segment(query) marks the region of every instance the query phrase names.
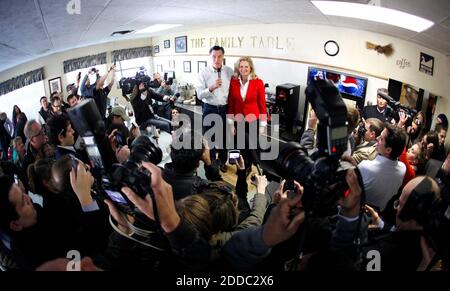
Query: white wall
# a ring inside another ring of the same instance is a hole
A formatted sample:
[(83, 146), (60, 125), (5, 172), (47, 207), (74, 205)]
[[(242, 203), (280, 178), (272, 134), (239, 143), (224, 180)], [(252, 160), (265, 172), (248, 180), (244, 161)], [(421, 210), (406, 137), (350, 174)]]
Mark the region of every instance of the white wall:
[[(209, 61), (208, 50), (216, 42), (225, 47), (227, 63), (230, 67), (239, 56), (246, 55), (253, 56), (258, 76), (271, 85), (290, 82), (305, 86), (308, 66), (317, 66), (355, 74), (369, 78), (366, 101), (375, 102), (377, 88), (386, 86), (389, 77), (427, 90), (443, 97), (438, 101), (436, 113), (444, 113), (450, 116), (449, 100), (450, 96), (450, 59), (442, 54), (416, 44), (385, 35), (351, 29), (316, 25), (284, 24), (257, 24), (206, 28), (187, 31), (184, 33), (168, 34), (157, 37), (110, 43), (82, 48), (52, 55), (24, 64), (0, 73), (0, 82), (40, 67), (44, 65), (46, 94), (48, 94), (48, 79), (64, 75), (62, 63), (68, 59), (118, 49), (150, 45), (159, 45), (161, 51), (149, 60), (155, 71), (158, 64), (163, 64), (163, 70), (169, 70), (169, 60), (175, 60), (175, 72), (178, 80), (194, 83), (197, 77), (197, 60)], [(430, 76), (418, 71), (420, 51), (435, 57), (434, 76)], [(389, 58), (374, 51), (365, 49), (366, 41), (382, 45), (392, 43), (395, 50), (394, 54)], [(335, 57), (327, 56), (323, 49), (324, 42), (331, 39), (336, 41), (340, 47), (340, 53)], [(188, 53), (175, 53), (175, 37), (187, 34)], [(191, 73), (183, 73), (183, 61), (191, 61)], [(406, 59), (411, 66), (401, 69), (397, 64), (397, 60)], [(114, 88), (110, 96), (121, 96), (120, 92)], [(164, 49), (165, 39), (170, 39), (170, 48)], [(63, 77), (63, 86), (66, 87), (66, 81)]]
[[(185, 33), (169, 34), (153, 38), (153, 45), (160, 45), (160, 53), (155, 55), (154, 64), (162, 63), (167, 65), (168, 59), (175, 59), (177, 63), (177, 75), (185, 77), (181, 70), (183, 61), (191, 60), (193, 73), (187, 75), (187, 81), (195, 79), (193, 75), (196, 71), (196, 63), (197, 59), (208, 60), (208, 50), (217, 41), (226, 48), (227, 65), (232, 65), (233, 56), (249, 55), (255, 58), (258, 74), (269, 83), (279, 83), (287, 80), (305, 84), (308, 65), (327, 67), (369, 77), (368, 98), (374, 98), (375, 90), (381, 85), (385, 85), (385, 81), (390, 78), (402, 81), (427, 90), (441, 96), (449, 97), (450, 84), (447, 80), (450, 75), (450, 67), (448, 58), (442, 54), (416, 44), (384, 35), (344, 28), (314, 25), (286, 24), (268, 25), (244, 25), (208, 28), (189, 31)], [(435, 56), (434, 76), (430, 76), (418, 71), (419, 65), (420, 51)], [(383, 45), (392, 43), (395, 50), (394, 54), (389, 58), (376, 52), (365, 48), (366, 41)], [(188, 42), (188, 52), (184, 54), (175, 54), (174, 47), (174, 37), (187, 34)], [(324, 43), (331, 39), (337, 41), (340, 47), (340, 53), (335, 57), (331, 57), (325, 54), (323, 47)], [(410, 66), (402, 69), (397, 65), (397, 60), (405, 59), (410, 62)], [(171, 41), (171, 48), (163, 49), (163, 43), (167, 38)], [(257, 57), (274, 58), (279, 61), (258, 60)]]
[[(232, 66), (239, 56), (247, 55), (253, 57), (258, 76), (274, 88), (276, 84), (287, 83), (295, 83), (301, 85), (304, 90), (309, 66), (314, 66), (326, 68), (362, 76), (368, 78), (368, 84), (366, 101), (376, 103), (376, 90), (381, 87), (387, 88), (389, 78), (401, 81), (426, 90), (443, 97), (438, 100), (436, 114), (443, 113), (450, 117), (449, 99), (450, 95), (450, 58), (438, 52), (410, 42), (385, 35), (351, 29), (317, 25), (285, 24), (260, 24), (256, 25), (247, 25), (216, 27), (192, 30), (181, 33), (163, 35), (152, 39), (153, 44), (160, 46), (160, 53), (155, 54), (154, 60), (155, 70), (157, 64), (162, 64), (164, 70), (168, 65), (169, 60), (176, 60), (175, 68), (177, 79), (190, 82), (195, 82), (197, 77), (197, 60), (205, 60), (209, 62), (208, 52), (211, 46), (218, 44), (224, 46), (226, 54), (227, 65)], [(435, 57), (434, 76), (429, 76), (419, 71), (421, 51)], [(389, 57), (379, 54), (375, 50), (366, 50), (366, 41), (382, 45), (392, 44), (394, 48), (394, 54)], [(334, 40), (339, 44), (340, 50), (339, 55), (332, 57), (326, 55), (323, 48), (324, 43), (329, 40)], [(174, 45), (175, 37), (187, 35), (188, 53), (175, 53)], [(183, 73), (183, 61), (191, 61), (192, 73)], [(403, 59), (409, 62), (409, 66), (402, 68), (397, 63)], [(164, 42), (169, 38), (171, 47), (164, 50)]]

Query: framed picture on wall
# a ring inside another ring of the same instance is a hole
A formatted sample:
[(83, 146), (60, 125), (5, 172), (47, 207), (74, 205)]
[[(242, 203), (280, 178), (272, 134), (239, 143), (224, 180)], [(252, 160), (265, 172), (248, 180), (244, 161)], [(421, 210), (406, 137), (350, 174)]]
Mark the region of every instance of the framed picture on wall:
[(159, 53), (160, 52), (159, 45), (155, 45), (157, 46), (154, 46), (154, 53)]
[(170, 40), (165, 40), (164, 43), (164, 48), (170, 48)]
[(163, 71), (163, 69), (162, 64), (158, 64), (157, 67), (157, 71), (158, 73), (162, 73)]
[(187, 51), (187, 36), (180, 36), (175, 38), (175, 52), (178, 53), (186, 53)]
[(203, 69), (207, 67), (207, 62), (205, 61), (198, 61), (198, 73), (202, 71)]
[(185, 61), (183, 62), (184, 68), (184, 72), (189, 73), (191, 73), (191, 61)]
[(47, 82), (49, 82), (49, 90), (50, 94), (56, 91), (57, 92), (61, 93), (62, 91), (62, 87), (61, 78), (59, 77), (51, 79)]

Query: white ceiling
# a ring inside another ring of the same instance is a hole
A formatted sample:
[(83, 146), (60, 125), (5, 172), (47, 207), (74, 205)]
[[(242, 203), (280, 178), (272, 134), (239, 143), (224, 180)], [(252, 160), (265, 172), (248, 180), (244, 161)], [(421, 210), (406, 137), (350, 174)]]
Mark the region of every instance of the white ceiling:
[[(399, 10), (423, 17), (436, 23), (431, 28), (421, 33), (376, 23), (346, 18), (325, 16), (307, 0), (165, 0), (80, 0), (81, 14), (69, 15), (65, 9), (69, 0), (0, 0), (0, 72), (24, 62), (49, 54), (74, 48), (125, 38), (144, 37), (140, 35), (132, 35), (117, 37), (110, 37), (112, 32), (120, 30), (138, 30), (157, 23), (175, 23), (185, 25), (170, 31), (183, 31), (198, 27), (238, 24), (279, 23), (304, 23), (346, 27), (365, 30), (389, 35), (414, 42), (450, 56), (450, 0), (381, 0), (381, 6)], [(368, 0), (356, 0), (351, 2), (367, 3)], [(158, 34), (168, 33), (165, 31)]]

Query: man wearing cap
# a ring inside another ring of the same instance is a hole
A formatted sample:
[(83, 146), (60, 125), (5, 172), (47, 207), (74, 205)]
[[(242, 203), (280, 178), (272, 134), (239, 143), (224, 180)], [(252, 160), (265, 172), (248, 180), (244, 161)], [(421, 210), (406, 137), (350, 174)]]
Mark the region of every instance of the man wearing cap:
[(384, 93), (384, 94), (388, 95), (388, 90), (384, 88), (381, 88), (377, 90), (377, 105), (373, 105), (364, 107), (363, 112), (363, 116), (366, 121), (369, 118), (376, 118), (382, 121), (383, 122), (389, 122), (393, 119), (390, 116), (390, 109), (387, 108), (387, 101), (380, 96), (380, 93)]
[(130, 121), (130, 119), (127, 115), (124, 108), (120, 106), (115, 106), (112, 110), (110, 115), (108, 119), (108, 123), (109, 125), (107, 131), (109, 135), (113, 130), (117, 129), (117, 130), (121, 135), (123, 142), (127, 142), (126, 141), (130, 134), (128, 129), (125, 124), (125, 121)]

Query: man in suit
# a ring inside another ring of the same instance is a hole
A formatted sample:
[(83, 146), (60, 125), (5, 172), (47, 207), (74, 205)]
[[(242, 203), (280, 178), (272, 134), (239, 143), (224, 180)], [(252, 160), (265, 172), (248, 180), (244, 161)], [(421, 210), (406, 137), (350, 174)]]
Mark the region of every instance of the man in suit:
[(58, 159), (65, 155), (70, 154), (87, 163), (89, 163), (89, 160), (84, 152), (79, 152), (74, 148), (75, 140), (74, 134), (75, 132), (71, 125), (69, 118), (64, 114), (60, 115), (56, 115), (50, 118), (47, 122), (47, 132), (49, 139), (50, 143), (55, 146), (55, 158)]

